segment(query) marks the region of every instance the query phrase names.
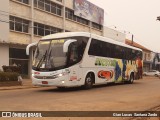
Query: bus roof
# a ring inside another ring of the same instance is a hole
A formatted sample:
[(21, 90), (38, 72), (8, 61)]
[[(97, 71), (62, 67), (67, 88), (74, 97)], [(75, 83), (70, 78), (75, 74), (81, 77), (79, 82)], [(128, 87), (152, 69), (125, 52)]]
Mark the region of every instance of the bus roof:
[(63, 33), (58, 33), (49, 35), (42, 37), (41, 41), (42, 40), (53, 39), (61, 38), (65, 38), (69, 37), (80, 36), (89, 37), (92, 35), (90, 33), (86, 32), (65, 32)]
[(142, 51), (141, 49), (134, 47), (128, 45), (122, 42), (119, 42), (110, 38), (105, 37), (94, 34), (93, 34), (86, 32), (65, 32), (63, 33), (58, 33), (49, 35), (42, 37), (41, 41), (42, 40), (56, 39), (61, 38), (73, 37), (80, 36), (89, 37), (103, 41), (117, 45), (118, 45), (129, 48), (137, 50)]

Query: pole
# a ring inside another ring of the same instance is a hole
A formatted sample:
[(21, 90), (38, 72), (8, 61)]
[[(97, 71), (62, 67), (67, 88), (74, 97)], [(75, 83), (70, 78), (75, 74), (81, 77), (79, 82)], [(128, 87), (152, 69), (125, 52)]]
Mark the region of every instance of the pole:
[(133, 46), (134, 39), (134, 35), (132, 33), (132, 44)]
[(65, 13), (66, 9), (65, 4), (65, 0), (63, 0), (63, 32), (67, 31), (66, 30), (66, 20)]

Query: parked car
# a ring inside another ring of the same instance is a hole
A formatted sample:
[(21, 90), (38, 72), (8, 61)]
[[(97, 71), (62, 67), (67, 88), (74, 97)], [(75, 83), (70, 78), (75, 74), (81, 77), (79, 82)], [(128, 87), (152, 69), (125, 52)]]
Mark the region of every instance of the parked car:
[(145, 76), (160, 76), (160, 72), (157, 70), (151, 70), (147, 72), (144, 72), (143, 75)]

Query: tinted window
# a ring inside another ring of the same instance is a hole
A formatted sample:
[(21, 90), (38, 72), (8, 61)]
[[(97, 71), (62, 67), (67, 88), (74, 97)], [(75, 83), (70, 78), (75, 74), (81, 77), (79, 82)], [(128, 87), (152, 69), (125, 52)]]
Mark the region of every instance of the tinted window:
[(28, 59), (28, 56), (26, 54), (26, 50), (24, 49), (10, 48), (9, 49), (9, 57), (11, 58), (24, 59)]
[(110, 43), (104, 42), (105, 41), (101, 41), (94, 39), (92, 39), (88, 53), (90, 55), (105, 57), (115, 58), (122, 59), (130, 60), (134, 60), (138, 58), (142, 59), (142, 53), (141, 51), (133, 50), (129, 48), (124, 47)]

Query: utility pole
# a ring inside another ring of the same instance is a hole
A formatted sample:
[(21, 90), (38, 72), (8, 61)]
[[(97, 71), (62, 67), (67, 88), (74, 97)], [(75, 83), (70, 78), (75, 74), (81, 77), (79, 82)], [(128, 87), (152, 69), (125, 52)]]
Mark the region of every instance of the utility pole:
[(132, 44), (133, 46), (134, 39), (134, 35), (132, 33)]
[(67, 31), (66, 30), (66, 21), (65, 12), (66, 10), (65, 3), (66, 5), (65, 0), (63, 0), (63, 32)]

